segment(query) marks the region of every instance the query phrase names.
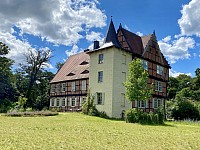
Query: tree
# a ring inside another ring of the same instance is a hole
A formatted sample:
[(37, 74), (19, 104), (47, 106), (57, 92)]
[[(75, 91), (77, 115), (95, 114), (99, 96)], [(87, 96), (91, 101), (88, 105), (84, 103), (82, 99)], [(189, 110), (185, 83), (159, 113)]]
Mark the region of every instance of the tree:
[[(146, 70), (144, 68), (140, 59), (134, 59), (129, 65), (129, 73), (127, 81), (124, 84), (124, 85), (126, 89), (126, 94), (125, 94), (128, 100), (132, 102), (135, 100), (137, 101), (142, 100), (149, 100), (153, 91), (152, 87), (150, 86), (148, 86), (148, 74)], [(138, 110), (139, 103), (137, 103), (137, 108)]]
[(33, 107), (33, 106), (35, 99), (35, 95), (31, 95), (34, 94), (34, 87), (36, 84), (37, 79), (40, 79), (40, 73), (48, 63), (50, 61), (51, 55), (51, 50), (39, 49), (37, 51), (31, 50), (30, 49), (26, 55), (25, 54), (27, 64), (21, 66), (22, 70), (25, 72), (28, 79), (27, 88), (26, 92), (25, 97), (28, 98), (25, 107)]
[(13, 61), (12, 60), (5, 57), (5, 55), (9, 53), (10, 50), (7, 45), (1, 42), (0, 43), (0, 111), (3, 112), (7, 111), (12, 103), (11, 102), (17, 101), (17, 92), (14, 83), (14, 78), (12, 72), (11, 67), (13, 63)]
[(64, 64), (64, 62), (57, 62), (55, 68), (56, 66), (57, 71), (59, 71)]

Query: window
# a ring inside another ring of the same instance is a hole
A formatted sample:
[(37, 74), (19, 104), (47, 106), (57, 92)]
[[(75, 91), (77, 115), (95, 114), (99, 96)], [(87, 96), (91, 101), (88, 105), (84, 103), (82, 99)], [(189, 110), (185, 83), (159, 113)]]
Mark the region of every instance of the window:
[(82, 80), (82, 91), (85, 91), (86, 89), (86, 80)]
[(54, 84), (52, 84), (51, 88), (51, 92), (54, 93), (55, 93), (56, 89), (56, 85)]
[(98, 74), (98, 82), (103, 82), (103, 71), (99, 71)]
[(98, 105), (102, 105), (103, 103), (103, 98), (102, 93), (97, 93), (97, 103)]
[(66, 91), (66, 83), (62, 83), (62, 91)]
[(160, 99), (154, 98), (153, 101), (153, 108), (160, 108), (158, 107), (162, 106), (162, 99)]
[(51, 99), (51, 104), (49, 105), (54, 106), (54, 99)]
[(60, 106), (60, 99), (57, 99), (56, 102), (56, 106)]
[(62, 106), (65, 106), (65, 98), (63, 98), (62, 101)]
[(80, 98), (79, 106), (83, 106), (81, 105), (86, 101), (86, 97), (81, 97), (83, 98)]
[(60, 91), (60, 84), (57, 84), (56, 87), (56, 92), (59, 93)]
[(163, 87), (162, 86), (162, 82), (160, 81), (155, 80), (155, 91), (163, 92), (162, 91)]
[(124, 54), (122, 54), (122, 64), (126, 64), (126, 55)]
[(122, 83), (126, 82), (126, 72), (122, 72)]
[(145, 101), (143, 100), (138, 101), (139, 103), (139, 108), (145, 108)]
[(99, 64), (103, 63), (104, 55), (103, 54), (99, 54)]
[(70, 100), (71, 104), (71, 107), (75, 107), (76, 105), (76, 98), (71, 98), (71, 102)]
[(148, 70), (148, 61), (144, 60), (142, 60), (142, 63), (145, 70)]
[(164, 71), (163, 67), (159, 65), (157, 65), (157, 74), (163, 75)]
[(75, 91), (75, 82), (71, 82), (71, 91)]
[(123, 93), (121, 93), (121, 106), (124, 107), (125, 107), (125, 94)]

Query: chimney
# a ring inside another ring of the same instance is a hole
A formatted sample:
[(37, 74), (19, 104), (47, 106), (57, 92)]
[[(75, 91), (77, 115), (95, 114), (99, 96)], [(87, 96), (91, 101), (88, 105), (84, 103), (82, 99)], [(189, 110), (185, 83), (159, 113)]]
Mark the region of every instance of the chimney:
[(94, 41), (94, 49), (98, 49), (99, 47), (99, 41)]

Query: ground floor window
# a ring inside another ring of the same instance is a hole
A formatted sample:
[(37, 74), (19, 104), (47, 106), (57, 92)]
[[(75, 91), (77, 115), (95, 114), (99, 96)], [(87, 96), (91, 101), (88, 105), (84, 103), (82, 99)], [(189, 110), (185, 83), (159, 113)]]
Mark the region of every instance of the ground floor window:
[(75, 107), (76, 105), (76, 98), (71, 98), (71, 107)]
[(153, 101), (153, 108), (158, 108), (162, 106), (163, 102), (163, 100), (162, 99), (154, 98)]
[(56, 106), (60, 106), (60, 99), (57, 99), (56, 102)]
[(65, 105), (66, 101), (65, 103), (65, 98), (63, 98), (62, 101), (62, 106), (65, 106), (66, 104)]
[(103, 103), (103, 94), (101, 93), (97, 93), (97, 103), (98, 105), (102, 105)]
[(54, 104), (54, 99), (51, 99), (51, 105), (53, 108)]
[(82, 106), (85, 101), (86, 103), (86, 97), (81, 97), (83, 98), (80, 98), (79, 106)]
[(145, 108), (145, 102), (146, 101), (142, 100), (137, 101), (139, 102), (139, 108)]

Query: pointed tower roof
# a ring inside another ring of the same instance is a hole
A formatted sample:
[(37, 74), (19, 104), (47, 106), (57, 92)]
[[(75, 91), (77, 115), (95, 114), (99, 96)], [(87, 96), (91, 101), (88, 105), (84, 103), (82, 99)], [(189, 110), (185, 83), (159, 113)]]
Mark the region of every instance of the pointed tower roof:
[(112, 19), (112, 17), (110, 23), (106, 36), (106, 37), (104, 41), (104, 45), (105, 43), (109, 43), (112, 42), (113, 44), (114, 45), (118, 47), (120, 47), (120, 46), (116, 32)]

